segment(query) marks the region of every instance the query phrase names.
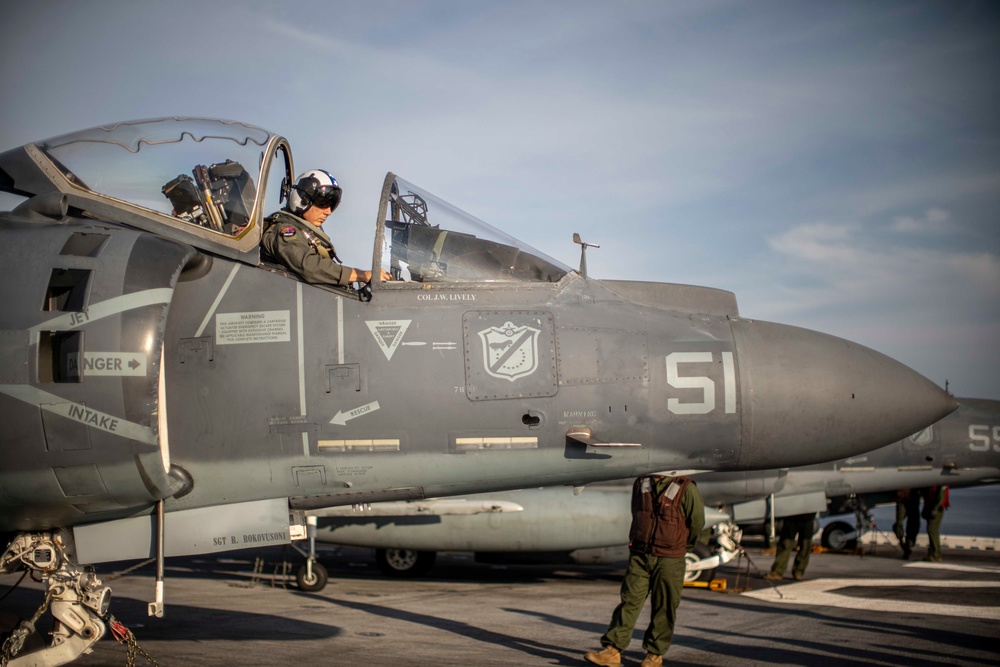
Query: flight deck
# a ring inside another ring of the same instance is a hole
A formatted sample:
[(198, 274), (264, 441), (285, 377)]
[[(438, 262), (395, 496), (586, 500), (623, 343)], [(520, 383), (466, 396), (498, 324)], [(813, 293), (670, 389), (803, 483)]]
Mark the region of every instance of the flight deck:
[[(162, 666), (199, 665), (483, 665), (581, 665), (584, 651), (595, 649), (617, 599), (624, 564), (597, 566), (497, 566), (477, 563), (467, 554), (443, 553), (429, 575), (415, 579), (385, 579), (379, 572), (369, 550), (324, 547), (319, 560), (330, 570), (330, 584), (320, 593), (302, 593), (294, 587), (294, 571), (301, 559), (287, 555), (294, 568), (284, 568), (285, 555), (278, 546), (206, 557), (190, 557), (167, 560), (166, 613), (163, 619), (148, 618), (145, 609), (155, 587), (151, 565), (109, 582), (115, 593), (112, 614), (134, 632), (140, 647)], [(725, 592), (686, 588), (669, 662), (678, 665), (947, 665), (997, 664), (996, 637), (1000, 636), (1000, 555), (995, 550), (946, 548), (943, 563), (924, 563), (918, 547), (915, 560), (903, 561), (895, 547), (882, 545), (858, 555), (830, 552), (814, 553), (804, 582), (787, 579), (775, 586), (761, 578), (773, 559), (750, 541), (746, 558), (734, 560), (717, 571), (727, 583)], [(27, 580), (0, 604), (0, 630), (9, 631), (11, 616), (30, 617), (38, 605), (38, 585)], [(78, 665), (125, 665), (126, 649), (107, 636)], [(638, 665), (642, 658), (641, 636), (648, 614), (648, 604), (622, 664)], [(18, 578), (7, 574), (0, 579), (0, 596), (5, 594)], [(110, 580), (113, 571), (107, 564), (98, 574)]]

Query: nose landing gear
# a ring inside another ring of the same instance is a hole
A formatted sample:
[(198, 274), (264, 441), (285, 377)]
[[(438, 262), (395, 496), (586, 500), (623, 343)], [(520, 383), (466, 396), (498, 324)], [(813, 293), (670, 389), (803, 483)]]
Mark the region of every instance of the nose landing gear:
[[(38, 533), (21, 533), (8, 547), (0, 559), (0, 571), (10, 573), (22, 568), (28, 569), (34, 578), (37, 574), (47, 585), (45, 600), (30, 621), (23, 621), (3, 645), (0, 655), (0, 663), (13, 667), (24, 665), (62, 665), (92, 651), (91, 646), (103, 636), (107, 627), (103, 619), (107, 618), (111, 589), (103, 584), (91, 569), (82, 567), (73, 562), (74, 549), (71, 534), (60, 531)], [(25, 639), (34, 632), (34, 625), (46, 610), (50, 609), (54, 620), (51, 643), (44, 648), (16, 657), (23, 647)]]

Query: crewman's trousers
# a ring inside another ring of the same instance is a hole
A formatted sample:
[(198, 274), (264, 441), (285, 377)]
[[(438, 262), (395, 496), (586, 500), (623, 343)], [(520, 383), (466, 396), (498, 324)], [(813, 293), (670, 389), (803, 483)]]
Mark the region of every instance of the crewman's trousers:
[(648, 653), (663, 656), (671, 645), (676, 618), (676, 612), (681, 600), (685, 567), (685, 557), (659, 557), (643, 554), (631, 553), (621, 589), (621, 602), (614, 611), (607, 631), (601, 639), (602, 646), (613, 646), (622, 652), (629, 645), (635, 624), (647, 598), (651, 599), (651, 619), (643, 638), (643, 647)]

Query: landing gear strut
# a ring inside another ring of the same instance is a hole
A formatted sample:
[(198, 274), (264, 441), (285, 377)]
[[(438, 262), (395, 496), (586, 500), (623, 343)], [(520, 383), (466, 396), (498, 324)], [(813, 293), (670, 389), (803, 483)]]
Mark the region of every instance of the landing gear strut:
[(299, 589), (306, 592), (317, 592), (325, 588), (328, 581), (328, 574), (324, 566), (317, 561), (315, 548), (317, 525), (317, 517), (311, 515), (306, 517), (306, 526), (309, 545), (308, 553), (304, 552), (293, 543), (292, 547), (306, 558), (306, 562), (297, 570), (296, 581)]
[[(0, 572), (9, 573), (26, 567), (34, 577), (38, 575), (47, 585), (45, 601), (30, 621), (23, 621), (4, 644), (0, 653), (0, 663), (13, 667), (25, 665), (62, 665), (90, 652), (91, 646), (105, 634), (111, 590), (98, 579), (92, 569), (82, 567), (73, 562), (75, 551), (71, 534), (62, 530), (37, 533), (21, 533), (9, 546), (0, 559)], [(44, 612), (46, 607), (50, 608), (54, 621), (51, 642), (47, 647), (16, 657), (24, 645), (24, 640), (34, 632), (34, 625)]]
[(686, 558), (686, 567), (684, 581), (689, 582), (712, 579), (716, 570), (719, 566), (728, 562), (740, 552), (742, 548), (739, 544), (742, 537), (742, 531), (730, 521), (715, 525), (714, 530), (717, 546), (714, 551), (702, 545), (697, 546), (694, 553), (689, 553)]

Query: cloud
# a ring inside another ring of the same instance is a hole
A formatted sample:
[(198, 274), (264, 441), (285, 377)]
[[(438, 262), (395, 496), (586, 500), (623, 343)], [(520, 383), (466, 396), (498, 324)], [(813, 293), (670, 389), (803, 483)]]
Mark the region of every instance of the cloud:
[[(769, 239), (768, 244), (781, 268), (776, 274), (786, 298), (784, 309), (793, 310), (857, 307), (867, 304), (898, 314), (910, 311), (926, 311), (928, 307), (941, 308), (943, 317), (955, 317), (964, 321), (1000, 321), (1000, 256), (984, 251), (964, 251), (887, 242), (860, 224), (809, 223), (794, 227)], [(891, 229), (908, 233), (931, 230), (941, 234), (939, 227), (951, 217), (942, 209), (930, 209), (922, 219), (896, 219)]]
[(941, 234), (947, 231), (946, 223), (951, 219), (951, 215), (948, 211), (938, 208), (927, 209), (923, 217), (918, 219), (911, 216), (900, 216), (895, 218), (891, 226), (892, 231), (908, 234)]

